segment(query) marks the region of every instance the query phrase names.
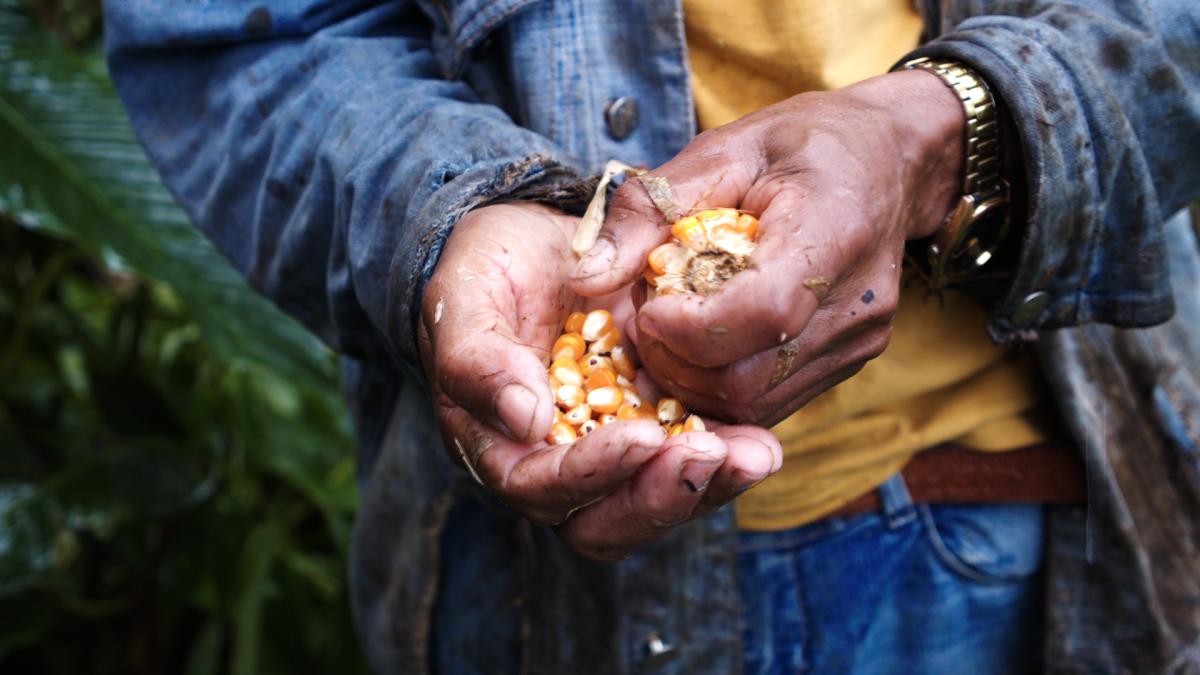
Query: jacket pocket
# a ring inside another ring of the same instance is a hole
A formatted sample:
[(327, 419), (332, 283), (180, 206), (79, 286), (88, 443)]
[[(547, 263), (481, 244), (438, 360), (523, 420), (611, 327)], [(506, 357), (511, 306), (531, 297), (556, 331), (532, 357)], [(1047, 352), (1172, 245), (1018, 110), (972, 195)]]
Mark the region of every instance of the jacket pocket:
[(461, 75), (471, 52), (478, 45), (493, 31), (517, 13), (540, 0), (416, 0), (434, 24), (432, 48), (445, 77), (449, 79), (456, 79)]
[(989, 584), (1022, 581), (1037, 573), (1042, 566), (1044, 538), (1044, 508), (1038, 504), (989, 504), (964, 506), (920, 506), (921, 517), (928, 543), (936, 557), (947, 570), (970, 581)]

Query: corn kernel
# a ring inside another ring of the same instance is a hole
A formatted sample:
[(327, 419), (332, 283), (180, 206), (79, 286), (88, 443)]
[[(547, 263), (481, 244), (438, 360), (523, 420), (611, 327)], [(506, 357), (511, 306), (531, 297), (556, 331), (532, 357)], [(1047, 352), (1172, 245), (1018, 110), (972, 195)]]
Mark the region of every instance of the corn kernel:
[(647, 262), (655, 274), (680, 273), (686, 265), (686, 249), (672, 242), (668, 242), (657, 247), (648, 254)]
[(640, 408), (642, 404), (640, 396), (635, 390), (623, 387), (623, 405), (628, 405), (634, 408)]
[(577, 363), (574, 359), (564, 358), (556, 359), (549, 367), (550, 375), (564, 385), (572, 385), (581, 386), (583, 383), (583, 376)]
[(677, 423), (668, 427), (668, 433), (669, 437), (673, 437), (678, 435), (684, 431), (684, 425), (680, 423)]
[(589, 419), (582, 424), (579, 428), (579, 432), (581, 436), (585, 436), (595, 430), (599, 425), (595, 420)]
[(751, 215), (747, 214), (740, 214), (734, 224), (734, 230), (740, 234), (752, 240), (757, 237), (759, 224), (758, 219)]
[(615, 327), (614, 320), (611, 313), (606, 310), (599, 309), (588, 313), (580, 332), (584, 339), (589, 342), (596, 341), (603, 335)]
[(663, 425), (673, 425), (679, 422), (683, 417), (684, 413), (684, 409), (680, 401), (674, 398), (663, 398), (657, 403), (656, 417)]
[(608, 386), (592, 390), (587, 395), (586, 401), (595, 413), (616, 413), (623, 401), (624, 395), (621, 389), (615, 386)]
[(616, 373), (624, 377), (629, 380), (633, 380), (636, 375), (636, 368), (632, 359), (624, 346), (616, 345), (610, 351), (610, 358), (612, 366)]
[(598, 354), (607, 354), (620, 343), (622, 335), (618, 328), (613, 327), (601, 335), (588, 346), (589, 353)]
[(551, 359), (556, 360), (563, 358), (568, 358), (574, 360), (581, 358), (586, 352), (586, 344), (581, 335), (577, 333), (567, 333), (560, 336), (555, 342), (551, 351)]
[(617, 421), (617, 416), (613, 414), (601, 414), (597, 419), (597, 420), (601, 426)]
[(587, 315), (582, 312), (573, 312), (568, 317), (564, 325), (564, 333), (581, 333)]
[(589, 373), (585, 381), (585, 389), (589, 392), (606, 387), (617, 387), (616, 374), (611, 370), (600, 368), (596, 368)]
[(686, 420), (682, 423), (683, 431), (687, 432), (696, 431), (705, 431), (706, 428), (701, 418), (695, 415), (689, 415)]
[(585, 377), (591, 373), (594, 369), (611, 370), (615, 371), (615, 367), (610, 357), (605, 356), (598, 354), (589, 354), (578, 360), (579, 367), (582, 373)]
[(685, 217), (675, 222), (672, 226), (671, 233), (680, 243), (689, 248), (701, 248), (706, 244), (707, 240), (706, 232), (704, 226), (697, 217)]
[(567, 410), (569, 410), (583, 404), (586, 400), (585, 392), (581, 386), (569, 384), (563, 384), (555, 390), (556, 403)]
[(578, 435), (574, 427), (564, 422), (558, 422), (553, 424), (549, 433), (546, 438), (547, 442), (556, 445), (570, 443), (576, 440)]
[(580, 425), (587, 420), (591, 418), (592, 412), (588, 405), (584, 403), (568, 410), (563, 415), (563, 420), (575, 427)]
[(617, 412), (617, 418), (620, 420), (625, 420), (640, 419), (643, 417), (641, 412), (637, 406), (632, 406), (627, 403), (623, 403)]

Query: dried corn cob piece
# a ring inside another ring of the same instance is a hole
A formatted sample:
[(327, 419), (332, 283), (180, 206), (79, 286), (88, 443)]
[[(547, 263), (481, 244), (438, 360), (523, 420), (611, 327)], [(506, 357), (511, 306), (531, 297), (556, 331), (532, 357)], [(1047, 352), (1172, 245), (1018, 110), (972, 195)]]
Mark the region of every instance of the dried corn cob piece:
[(676, 221), (672, 225), (672, 241), (655, 248), (648, 256), (648, 269), (645, 275), (655, 294), (693, 294), (708, 295), (713, 293), (732, 276), (748, 267), (758, 234), (758, 220), (753, 216), (727, 207), (704, 210)]

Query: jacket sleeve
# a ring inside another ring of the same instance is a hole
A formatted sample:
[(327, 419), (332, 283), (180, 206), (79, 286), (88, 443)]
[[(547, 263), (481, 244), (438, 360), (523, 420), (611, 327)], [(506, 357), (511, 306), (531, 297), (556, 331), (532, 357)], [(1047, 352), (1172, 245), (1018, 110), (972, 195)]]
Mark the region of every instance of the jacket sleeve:
[(1012, 286), (988, 324), (993, 338), (1004, 342), (1036, 331), (1096, 321), (1128, 327), (1148, 326), (1171, 318), (1173, 306), (1162, 223), (1200, 193), (1200, 3), (1194, 0), (923, 0), (923, 14), (935, 37), (911, 55), (958, 59), (980, 72), (1007, 106), (1018, 130), (1026, 168), (1027, 214), (1020, 260)]
[(110, 70), (135, 128), (171, 191), (203, 230), (253, 285), (336, 348), (359, 358), (384, 359), (420, 370), (414, 329), (423, 287), (454, 222), (471, 207), (525, 191), (553, 192), (556, 186), (576, 183), (574, 173), (553, 158), (558, 152), (547, 139), (517, 127), (499, 108), (478, 102), (467, 85), (441, 77), (429, 44), (431, 26), (413, 3), (393, 0), (280, 0), (260, 5), (232, 0), (114, 0), (105, 3)]

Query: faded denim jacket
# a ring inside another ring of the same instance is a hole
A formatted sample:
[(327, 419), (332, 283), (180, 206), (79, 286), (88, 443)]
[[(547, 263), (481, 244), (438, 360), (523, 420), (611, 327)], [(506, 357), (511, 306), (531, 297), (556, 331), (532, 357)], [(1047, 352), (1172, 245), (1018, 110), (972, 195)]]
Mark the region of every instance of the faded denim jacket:
[[(731, 673), (739, 671), (739, 614), (730, 508), (689, 524), (618, 565), (593, 565), (569, 554), (546, 528), (529, 526), (482, 493), (443, 453), (418, 361), (414, 328), (422, 291), (454, 222), (470, 208), (503, 199), (539, 199), (577, 210), (581, 180), (611, 158), (655, 166), (677, 153), (696, 132), (680, 1), (480, 0), (209, 0), (108, 0), (106, 8), (111, 71), (140, 136), (178, 201), (254, 285), (344, 354), (344, 378), (359, 437), (362, 499), (351, 566), (356, 617), (370, 661), (380, 673), (426, 672), (443, 654), (455, 653), (463, 672), (628, 673), (655, 667), (674, 673)], [(1200, 193), (1200, 8), (1194, 0), (923, 0), (927, 42), (915, 53), (958, 59), (983, 74), (1013, 114), (1025, 159), (1027, 203), (1022, 249), (1011, 285), (994, 306), (988, 328), (997, 341), (1032, 340), (1089, 469), (1089, 506), (1054, 512), (1049, 542), (1045, 665), (1054, 672), (1200, 672), (1200, 257), (1187, 218), (1167, 219)], [(637, 103), (639, 115), (617, 133), (605, 105), (622, 96)]]

